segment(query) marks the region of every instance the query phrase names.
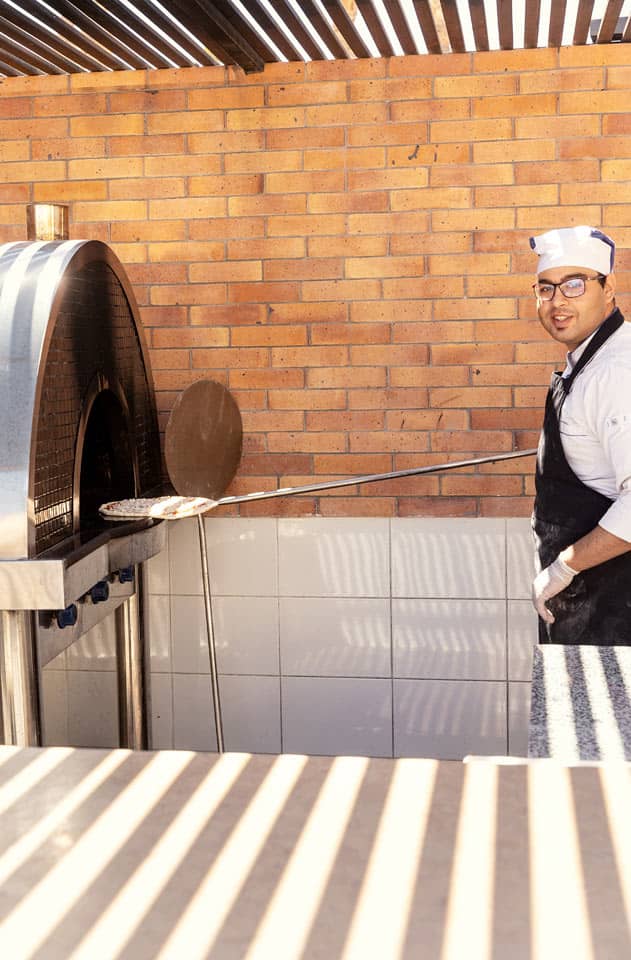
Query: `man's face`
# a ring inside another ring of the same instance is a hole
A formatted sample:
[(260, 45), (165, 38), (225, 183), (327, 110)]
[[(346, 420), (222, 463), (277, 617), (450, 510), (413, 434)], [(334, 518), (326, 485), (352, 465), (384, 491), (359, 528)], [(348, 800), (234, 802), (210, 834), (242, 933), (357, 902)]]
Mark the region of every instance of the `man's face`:
[(537, 299), (538, 314), (541, 324), (554, 339), (565, 345), (568, 351), (572, 351), (595, 331), (612, 310), (614, 305), (615, 283), (614, 277), (611, 273), (604, 281), (604, 286), (596, 279), (586, 279), (598, 277), (596, 271), (585, 268), (564, 266), (544, 270), (537, 278), (538, 283), (547, 283), (558, 284), (575, 277), (581, 277), (586, 280), (585, 291), (581, 296), (571, 298), (563, 295), (560, 289), (556, 287), (552, 300)]

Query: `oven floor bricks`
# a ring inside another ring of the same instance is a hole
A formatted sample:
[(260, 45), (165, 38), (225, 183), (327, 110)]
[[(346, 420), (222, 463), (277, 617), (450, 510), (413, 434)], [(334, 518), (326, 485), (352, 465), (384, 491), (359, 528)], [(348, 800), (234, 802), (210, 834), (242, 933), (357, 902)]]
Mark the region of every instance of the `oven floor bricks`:
[[(0, 98), (2, 167), (0, 235), (5, 241), (25, 238), (25, 203), (52, 200), (70, 205), (71, 236), (101, 239), (112, 245), (131, 278), (148, 338), (163, 427), (177, 395), (193, 380), (208, 376), (226, 383), (239, 401), (245, 427), (245, 456), (232, 494), (355, 473), (374, 473), (534, 446), (546, 384), (561, 355), (538, 328), (530, 288), (533, 265), (527, 237), (559, 223), (593, 222), (614, 234), (618, 245), (618, 284), (623, 308), (629, 284), (628, 186), (631, 179), (631, 127), (627, 110), (631, 65), (626, 44), (272, 65), (257, 75), (216, 67), (4, 79)], [(287, 501), (284, 515), (395, 517), (526, 517), (532, 498), (531, 464), (516, 463), (338, 495)], [(281, 506), (257, 506), (257, 515), (276, 516)]]
[[(419, 756), (459, 759), (469, 754), (526, 756), (532, 652), (537, 627), (529, 598), (532, 558), (530, 526), (526, 519), (350, 518), (208, 518), (206, 524), (225, 745), (227, 750), (265, 753), (354, 754), (373, 756)], [(215, 741), (197, 533), (193, 520), (169, 525), (169, 547), (146, 565), (146, 623), (150, 652), (153, 747), (215, 750)], [(46, 716), (51, 737), (67, 737), (74, 746), (116, 745), (113, 641), (101, 631), (45, 671)]]

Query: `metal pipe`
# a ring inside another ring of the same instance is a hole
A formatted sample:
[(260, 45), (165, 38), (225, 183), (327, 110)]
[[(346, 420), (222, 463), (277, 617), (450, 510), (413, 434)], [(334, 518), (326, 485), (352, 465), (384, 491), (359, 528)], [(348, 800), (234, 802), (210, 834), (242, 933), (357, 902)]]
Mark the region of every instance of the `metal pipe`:
[(3, 610), (1, 614), (0, 659), (0, 696), (1, 702), (3, 743), (23, 747), (41, 745), (41, 731), (39, 698), (32, 614), (28, 611)]
[(207, 554), (207, 546), (203, 515), (197, 515), (200, 549), (206, 629), (209, 655), (210, 671), (216, 732), (217, 752), (224, 753), (223, 731), (216, 658), (212, 612), (210, 581)]
[[(120, 746), (135, 750), (148, 749), (148, 722), (145, 698), (145, 669), (144, 644), (140, 626), (138, 595), (134, 593), (115, 610), (116, 624), (117, 667), (119, 723)], [(135, 568), (135, 583), (139, 584), (138, 569)]]
[(272, 491), (264, 491), (241, 495), (224, 497), (215, 502), (215, 506), (239, 503), (308, 493), (362, 484), (425, 474), (485, 463), (489, 463), (533, 455), (537, 453), (537, 448), (495, 455), (487, 457), (453, 462), (449, 462), (436, 465), (342, 479), (286, 488), (282, 488)]

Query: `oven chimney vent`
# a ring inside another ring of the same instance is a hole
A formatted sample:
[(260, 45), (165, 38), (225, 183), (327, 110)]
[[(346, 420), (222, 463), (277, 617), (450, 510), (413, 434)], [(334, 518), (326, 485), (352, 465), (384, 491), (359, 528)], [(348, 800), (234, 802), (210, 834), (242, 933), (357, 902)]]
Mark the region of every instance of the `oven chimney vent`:
[(69, 239), (69, 228), (68, 205), (49, 203), (34, 203), (27, 205), (27, 239), (31, 241), (56, 241)]

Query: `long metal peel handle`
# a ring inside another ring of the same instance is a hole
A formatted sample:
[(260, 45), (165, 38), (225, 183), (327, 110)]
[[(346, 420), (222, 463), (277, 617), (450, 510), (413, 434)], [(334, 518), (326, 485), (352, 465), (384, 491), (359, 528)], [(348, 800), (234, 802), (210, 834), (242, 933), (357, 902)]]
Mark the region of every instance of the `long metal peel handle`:
[(210, 670), (217, 748), (218, 753), (224, 753), (223, 730), (219, 689), (212, 610), (209, 571), (208, 566), (206, 537), (203, 516), (198, 514), (197, 519), (200, 549), (207, 640), (209, 654)]

